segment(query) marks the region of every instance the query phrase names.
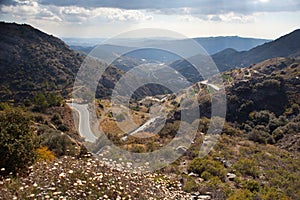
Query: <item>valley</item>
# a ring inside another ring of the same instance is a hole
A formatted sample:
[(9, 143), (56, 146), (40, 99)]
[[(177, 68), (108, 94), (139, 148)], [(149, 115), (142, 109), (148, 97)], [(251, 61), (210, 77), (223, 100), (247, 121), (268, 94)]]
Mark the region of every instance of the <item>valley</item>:
[[(300, 64), (299, 29), (272, 41), (247, 39), (237, 37), (195, 38), (196, 41), (210, 47), (209, 54), (200, 56), (193, 52), (193, 57), (183, 59), (168, 52), (156, 51), (151, 49), (120, 55), (131, 47), (106, 45), (104, 49), (108, 55), (116, 57), (112, 63), (106, 63), (101, 60), (83, 53), (81, 48), (71, 48), (58, 38), (47, 34), (29, 25), (0, 22), (0, 95), (0, 199), (186, 199), (260, 199), (264, 200), (279, 199), (299, 199), (300, 173)], [(192, 63), (199, 58), (205, 63), (210, 57), (220, 72), (211, 71), (208, 78), (199, 73)], [(93, 67), (78, 76), (81, 66), (92, 63)], [(214, 104), (224, 105), (213, 112)], [(100, 78), (97, 83), (92, 82), (94, 77)], [(160, 40), (150, 41), (159, 44)], [(143, 81), (151, 84), (142, 85)], [(98, 77), (103, 68), (102, 76)], [(222, 102), (224, 96), (227, 102)]]

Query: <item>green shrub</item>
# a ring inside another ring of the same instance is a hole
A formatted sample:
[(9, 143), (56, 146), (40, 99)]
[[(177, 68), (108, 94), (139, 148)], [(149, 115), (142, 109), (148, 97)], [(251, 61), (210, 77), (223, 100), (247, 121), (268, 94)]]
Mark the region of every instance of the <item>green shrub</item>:
[(259, 173), (258, 166), (257, 168), (257, 163), (253, 160), (247, 159), (249, 158), (243, 158), (245, 159), (241, 159), (234, 164), (233, 167), (236, 170), (243, 175), (247, 176), (257, 177)]
[(69, 155), (75, 154), (75, 149), (73, 149), (75, 144), (74, 143), (70, 138), (69, 136), (65, 134), (61, 134), (61, 132), (54, 130), (50, 130), (45, 130), (46, 132), (41, 137), (41, 144), (42, 146), (46, 146), (48, 147), (50, 151), (54, 152), (56, 156)]
[(38, 94), (34, 96), (33, 103), (34, 101), (34, 107), (33, 109), (34, 111), (43, 112), (49, 107), (49, 105), (45, 96), (46, 95), (41, 94), (43, 93), (38, 93)]
[(201, 178), (202, 178), (207, 181), (208, 180), (209, 180), (213, 177), (212, 174), (208, 173), (210, 172), (205, 171), (201, 173)]
[(248, 139), (255, 142), (262, 144), (274, 144), (275, 142), (275, 141), (272, 136), (272, 134), (271, 136), (268, 132), (261, 130), (254, 129), (249, 133), (248, 134)]
[(26, 98), (25, 100), (24, 98), (24, 104), (27, 108), (28, 107), (32, 105), (32, 101), (31, 103), (30, 99)]
[(60, 115), (56, 113), (52, 116), (51, 121), (52, 122), (56, 125), (58, 125), (62, 124), (62, 120)]
[(228, 200), (253, 200), (254, 198), (254, 194), (250, 191), (246, 189), (241, 189), (231, 195), (229, 196)]
[(209, 178), (216, 176), (220, 179), (224, 181), (226, 176), (226, 172), (224, 167), (220, 162), (213, 160), (198, 158), (198, 157), (194, 159), (193, 159), (189, 165), (188, 167), (188, 171), (191, 172), (198, 174), (203, 178), (207, 180)]
[(59, 124), (61, 125), (58, 125), (57, 129), (63, 132), (68, 132), (70, 129), (68, 125), (64, 124)]
[(270, 120), (275, 118), (275, 115), (269, 111), (267, 110), (262, 110), (264, 111), (254, 112), (250, 113), (249, 116), (251, 121), (256, 125), (262, 125), (266, 126), (268, 125)]
[(252, 193), (254, 192), (258, 192), (260, 190), (260, 186), (258, 182), (254, 180), (247, 180), (242, 183), (243, 188), (248, 190), (252, 192)]
[(5, 168), (7, 172), (14, 172), (12, 173), (20, 172), (24, 169), (29, 165), (33, 163), (36, 157), (37, 140), (37, 138), (33, 130), (30, 116), (21, 110), (11, 108), (0, 113), (0, 168)]
[(284, 127), (279, 127), (275, 129), (272, 133), (272, 135), (274, 139), (276, 142), (284, 137), (285, 132)]
[(8, 103), (0, 102), (0, 111), (6, 110), (10, 109), (10, 107)]
[(196, 183), (193, 179), (188, 179), (184, 184), (184, 188), (183, 188), (185, 192), (190, 192), (188, 193), (193, 192), (194, 192), (198, 190), (198, 187)]
[(281, 192), (274, 188), (265, 187), (259, 196), (262, 200), (288, 200), (291, 198), (289, 198)]
[(62, 102), (63, 98), (60, 94), (58, 94), (51, 92), (53, 93), (49, 93), (47, 96), (47, 101), (50, 107), (51, 106), (60, 106)]

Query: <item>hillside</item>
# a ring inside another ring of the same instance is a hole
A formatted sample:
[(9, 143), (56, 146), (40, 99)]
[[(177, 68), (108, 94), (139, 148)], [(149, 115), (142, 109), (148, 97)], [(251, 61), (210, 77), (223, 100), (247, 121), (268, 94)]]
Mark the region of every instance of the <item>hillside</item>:
[[(116, 146), (138, 154), (154, 152), (163, 148), (174, 140), (182, 125), (188, 127), (199, 121), (199, 126), (193, 138), (187, 137), (190, 148), (183, 142), (179, 148), (165, 150), (165, 158), (153, 158), (151, 163), (136, 159), (132, 161), (113, 151), (113, 148), (97, 148), (107, 144), (101, 137), (94, 143), (83, 145), (84, 139), (78, 135), (80, 114), (74, 114), (66, 102), (52, 94), (61, 94), (65, 98), (70, 97), (76, 73), (85, 57), (71, 49), (60, 40), (27, 25), (0, 23), (0, 37), (1, 41), (0, 58), (0, 137), (0, 199), (163, 199), (190, 199), (247, 200), (300, 199), (300, 59), (291, 57), (298, 55), (298, 47), (289, 41), (297, 41), (299, 32), (296, 31), (275, 41), (261, 46), (249, 51), (263, 54), (255, 58), (277, 54), (276, 48), (282, 47), (286, 52), (285, 57), (270, 58), (246, 67), (225, 71), (221, 75), (224, 81), (227, 101), (226, 121), (216, 144), (207, 156), (199, 157), (199, 149), (207, 145), (205, 138), (211, 137), (207, 134), (211, 119), (211, 92), (218, 94), (218, 89), (199, 81), (200, 77), (195, 75), (194, 71), (185, 69), (186, 63), (179, 61), (172, 66), (196, 84), (180, 92), (177, 96), (173, 94), (150, 96), (161, 92), (162, 86), (153, 85), (147, 88), (141, 88), (129, 102), (129, 112), (124, 111), (121, 105), (112, 105), (108, 97), (115, 83), (125, 71), (130, 70), (133, 65), (144, 64), (141, 60), (127, 57), (116, 60), (106, 72), (98, 85), (96, 98), (90, 106), (96, 106), (96, 124)], [(182, 151), (182, 156), (172, 163), (155, 172), (144, 172), (151, 167), (156, 167), (156, 161), (163, 163), (166, 158), (170, 158)], [(223, 63), (247, 53), (228, 49), (219, 54), (219, 58)], [(190, 120), (182, 120), (181, 113), (195, 108), (199, 106), (200, 114)], [(166, 118), (161, 127), (161, 119), (155, 116), (163, 111)], [(140, 130), (129, 123), (132, 119), (136, 125), (149, 124)], [(87, 77), (97, 74), (97, 68), (86, 71)], [(159, 75), (163, 73), (159, 67), (152, 75)], [(96, 66), (101, 67), (101, 63), (90, 57)], [(140, 72), (142, 80), (147, 74), (147, 70)], [(34, 105), (30, 104), (27, 99), (34, 100)], [(117, 115), (113, 114), (113, 109), (117, 109)], [(131, 132), (127, 133), (117, 125)], [(14, 105), (7, 100), (16, 101)], [(172, 79), (178, 82), (177, 76)], [(98, 154), (94, 158), (91, 153)], [(284, 40), (288, 46), (283, 46)], [(132, 79), (135, 84), (138, 79)], [(214, 122), (219, 123), (218, 117)], [(193, 103), (195, 99), (199, 104)]]
[[(17, 102), (22, 101), (27, 98), (32, 100), (34, 95), (41, 92), (46, 94), (51, 92), (63, 95), (65, 98), (69, 96), (73, 86), (76, 74), (85, 57), (71, 49), (62, 41), (55, 37), (42, 32), (26, 24), (21, 25), (13, 23), (8, 23), (0, 22), (0, 38), (1, 42), (0, 51), (0, 87), (1, 101), (6, 101), (11, 100)], [(114, 81), (122, 72), (114, 67), (110, 67), (103, 76), (99, 84), (97, 93), (99, 97), (105, 97), (109, 94), (109, 90), (112, 86)]]
[[(211, 199), (289, 199), (300, 199), (297, 189), (300, 185), (299, 167), (300, 145), (300, 101), (300, 62), (296, 59), (278, 57), (258, 63), (247, 68), (235, 69), (222, 73), (227, 96), (227, 112), (226, 121), (219, 140), (210, 153), (202, 159), (198, 157), (200, 148), (206, 135), (211, 120), (210, 113), (210, 100), (207, 86), (199, 82), (191, 88), (193, 92), (188, 95), (198, 100), (201, 114), (199, 129), (190, 147), (184, 150), (184, 155), (174, 162), (160, 171), (166, 174), (178, 176), (181, 181), (183, 190), (192, 194), (194, 198), (207, 195)], [(135, 133), (152, 137), (146, 138), (131, 135), (124, 141), (125, 132), (118, 128), (117, 123), (126, 124), (127, 120), (126, 113), (120, 113), (116, 116), (108, 115), (112, 109), (107, 101), (100, 100), (95, 103), (104, 120), (98, 123), (113, 143), (128, 151), (140, 153), (155, 151), (168, 144), (174, 139), (181, 122), (181, 109), (180, 104), (186, 93), (177, 95), (169, 95), (144, 98), (132, 105), (132, 113), (134, 121), (138, 124), (143, 124), (151, 118), (149, 110), (153, 104), (162, 106), (168, 113), (166, 123), (162, 129), (157, 132), (155, 123), (137, 133)], [(100, 158), (105, 159), (106, 155), (116, 155), (111, 149), (101, 151)], [(183, 109), (192, 109), (194, 105), (190, 104)], [(169, 152), (168, 157), (174, 156), (175, 152)], [(96, 144), (101, 146), (101, 140)], [(99, 149), (95, 148), (95, 154)]]
[(218, 53), (214, 54), (212, 57), (218, 67), (219, 67), (220, 71), (225, 71), (232, 68), (249, 66), (249, 65), (263, 61), (267, 59), (278, 57), (296, 57), (300, 55), (300, 48), (298, 44), (300, 43), (300, 29), (298, 29), (273, 41), (264, 44), (256, 47), (248, 51), (239, 52), (227, 49)]

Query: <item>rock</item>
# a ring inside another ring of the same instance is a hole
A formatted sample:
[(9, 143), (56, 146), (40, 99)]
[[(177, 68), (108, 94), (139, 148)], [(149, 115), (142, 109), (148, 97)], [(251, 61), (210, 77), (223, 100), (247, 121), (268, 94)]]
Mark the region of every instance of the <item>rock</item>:
[(210, 200), (211, 198), (211, 196), (209, 195), (199, 195), (198, 198), (200, 200)]
[(177, 152), (181, 154), (187, 153), (185, 152), (189, 149), (187, 147), (183, 146), (178, 146), (176, 149)]
[(199, 175), (192, 172), (187, 175), (189, 176), (198, 177)]
[(226, 168), (230, 168), (232, 165), (232, 163), (230, 161), (226, 160), (224, 160), (223, 163)]
[(229, 181), (234, 181), (234, 180), (236, 177), (236, 175), (232, 173), (227, 173), (227, 177)]

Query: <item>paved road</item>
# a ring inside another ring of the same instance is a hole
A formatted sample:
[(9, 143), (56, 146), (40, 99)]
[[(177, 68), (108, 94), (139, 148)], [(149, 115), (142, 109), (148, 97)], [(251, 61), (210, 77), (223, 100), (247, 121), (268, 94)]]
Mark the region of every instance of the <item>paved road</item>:
[(97, 138), (92, 131), (90, 127), (89, 118), (88, 104), (81, 104), (71, 103), (67, 103), (68, 106), (75, 110), (79, 113), (79, 134), (86, 139), (84, 141), (95, 142)]
[(123, 140), (127, 140), (127, 139), (129, 135), (133, 135), (139, 132), (144, 130), (150, 126), (151, 126), (152, 123), (156, 120), (160, 118), (160, 116), (158, 116), (150, 119), (141, 126), (136, 129), (133, 131), (129, 133), (121, 139)]
[[(93, 133), (90, 127), (89, 119), (89, 115), (88, 106), (87, 104), (67, 103), (68, 106), (75, 110), (79, 113), (79, 134), (86, 139), (84, 141), (95, 142), (97, 138)], [(150, 126), (156, 120), (160, 118), (160, 116), (158, 116), (150, 119), (141, 126), (136, 129), (133, 131), (128, 133), (127, 136), (126, 136), (121, 139), (126, 140), (129, 135), (132, 135), (144, 130)]]

